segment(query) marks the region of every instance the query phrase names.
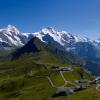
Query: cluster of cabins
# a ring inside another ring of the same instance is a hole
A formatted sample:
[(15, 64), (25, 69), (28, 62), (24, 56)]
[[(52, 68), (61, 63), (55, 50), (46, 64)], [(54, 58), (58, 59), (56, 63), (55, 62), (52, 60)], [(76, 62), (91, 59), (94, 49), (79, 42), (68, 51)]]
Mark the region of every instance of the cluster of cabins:
[[(96, 84), (100, 83), (100, 76), (98, 76), (98, 77), (91, 81), (87, 80), (76, 80), (75, 83), (81, 83), (81, 85), (78, 86), (73, 89), (72, 89), (68, 87), (62, 86), (57, 88), (56, 94), (53, 95), (53, 97), (63, 96), (75, 93), (76, 91), (80, 91), (88, 88), (88, 86), (83, 85), (83, 83), (88, 83), (86, 82), (91, 83), (95, 83)], [(59, 72), (61, 71), (62, 72), (67, 72), (72, 71), (72, 68), (70, 67), (57, 67), (53, 66), (52, 69)]]
[(70, 67), (63, 67), (53, 66), (52, 69), (59, 72), (61, 71), (64, 72), (68, 72), (72, 71), (72, 68)]
[[(75, 92), (83, 90), (89, 88), (87, 86), (81, 85), (75, 88), (76, 89), (71, 89), (68, 87), (59, 87), (57, 90), (56, 94), (54, 95), (53, 96), (53, 97), (62, 96), (63, 96), (75, 93)], [(100, 84), (100, 76), (97, 77), (93, 80), (92, 81), (84, 80), (77, 80), (74, 82), (79, 83), (83, 83), (88, 82), (96, 84)]]
[(53, 97), (64, 96), (75, 93), (75, 92), (80, 91), (86, 89), (87, 89), (87, 87), (83, 85), (81, 85), (77, 87), (74, 89), (70, 89), (72, 88), (61, 86), (63, 87), (58, 87), (57, 92), (56, 90), (56, 94), (53, 95)]
[[(56, 94), (52, 95), (54, 96), (52, 97), (63, 96), (75, 93), (76, 91), (80, 91), (86, 89), (87, 87), (83, 85), (79, 85), (81, 86), (77, 86), (73, 89), (72, 89), (68, 87), (62, 86), (57, 88)], [(73, 70), (71, 67), (61, 67), (55, 66), (57, 67), (53, 66), (52, 68), (54, 71), (61, 72), (69, 72)], [(87, 81), (84, 80), (77, 80), (78, 83), (83, 83)]]

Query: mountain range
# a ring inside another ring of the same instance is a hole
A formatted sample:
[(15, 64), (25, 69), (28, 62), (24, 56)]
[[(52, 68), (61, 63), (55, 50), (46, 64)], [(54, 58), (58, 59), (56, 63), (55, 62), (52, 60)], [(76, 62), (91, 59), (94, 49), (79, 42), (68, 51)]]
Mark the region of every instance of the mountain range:
[(15, 26), (9, 25), (6, 28), (0, 29), (0, 48), (18, 48), (24, 46), (32, 37), (36, 37), (40, 39), (42, 42), (54, 45), (59, 48), (63, 48), (67, 51), (70, 51), (83, 57), (93, 58), (96, 57), (96, 58), (100, 57), (100, 39), (96, 40), (92, 40), (86, 37), (76, 36), (72, 34), (65, 31), (59, 31), (53, 28), (49, 27), (41, 29), (39, 32), (29, 33), (24, 33), (19, 31)]
[[(87, 42), (92, 44), (96, 46), (98, 46), (100, 43), (100, 39), (96, 40), (92, 40), (86, 37), (76, 36), (72, 34), (65, 31), (59, 31), (51, 27), (47, 27), (42, 29), (38, 32), (30, 33), (24, 33), (19, 31), (15, 26), (9, 25), (5, 28), (1, 29), (0, 30), (0, 43), (1, 41), (0, 47), (6, 47), (7, 44), (8, 48), (9, 46), (11, 47), (15, 47), (13, 46), (18, 47), (23, 46), (28, 41), (32, 35), (37, 37), (42, 41), (47, 43), (48, 42), (53, 42), (51, 41), (55, 42), (54, 41), (61, 45), (61, 46), (65, 46), (67, 50), (69, 50), (72, 48), (67, 48), (71, 45), (81, 42)], [(3, 43), (6, 44), (6, 45), (3, 45)]]

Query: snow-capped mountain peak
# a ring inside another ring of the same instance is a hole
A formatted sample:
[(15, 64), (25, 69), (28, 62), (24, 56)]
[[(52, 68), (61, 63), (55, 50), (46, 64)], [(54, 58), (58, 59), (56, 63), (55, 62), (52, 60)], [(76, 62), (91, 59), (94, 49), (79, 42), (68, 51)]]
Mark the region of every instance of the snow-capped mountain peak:
[(76, 35), (76, 37), (74, 34), (73, 38), (74, 37), (76, 42), (90, 42), (91, 40), (89, 38)]
[(49, 33), (57, 35), (57, 31), (53, 28), (51, 27), (48, 27), (44, 28), (40, 31), (43, 32), (45, 34), (51, 34)]
[(33, 33), (34, 36), (39, 38), (41, 41), (46, 42), (46, 43), (55, 41), (56, 42), (60, 43), (62, 46), (63, 44), (61, 40), (61, 34), (62, 36), (61, 32), (58, 31), (51, 27), (46, 27), (48, 28), (44, 28), (42, 29), (38, 32)]
[(6, 46), (9, 47), (18, 47), (22, 46), (27, 42), (29, 37), (28, 38), (27, 33), (23, 33), (19, 31), (16, 27), (12, 25), (8, 25), (6, 28), (0, 29), (0, 47)]
[(100, 39), (98, 39), (94, 41), (97, 43), (100, 43)]
[(67, 45), (65, 44), (71, 44), (69, 43), (74, 44), (78, 42), (89, 42), (90, 40), (88, 38), (84, 37), (77, 36), (73, 35), (72, 34), (65, 31), (59, 31), (51, 27), (46, 27), (48, 28), (44, 28), (42, 29), (38, 32), (33, 33), (34, 36), (38, 37), (41, 41), (46, 42), (46, 43), (55, 41), (56, 42), (63, 46)]
[(16, 34), (17, 36), (20, 32), (15, 26), (9, 25), (5, 28), (6, 32), (12, 32)]

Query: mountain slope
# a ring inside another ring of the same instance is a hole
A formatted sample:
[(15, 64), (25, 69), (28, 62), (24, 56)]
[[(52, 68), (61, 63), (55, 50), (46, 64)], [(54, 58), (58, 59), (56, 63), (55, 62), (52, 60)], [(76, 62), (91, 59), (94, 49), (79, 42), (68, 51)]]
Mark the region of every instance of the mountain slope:
[[(22, 55), (23, 57), (24, 54), (28, 54), (28, 55), (32, 53), (37, 53), (37, 57), (39, 55), (43, 56), (43, 54), (46, 55), (50, 56), (49, 59), (54, 56), (56, 60), (57, 59), (61, 60), (64, 64), (64, 62), (71, 63), (79, 63), (80, 61), (80, 64), (83, 63), (81, 58), (80, 58), (76, 56), (70, 52), (65, 51), (64, 49), (60, 49), (52, 45), (43, 43), (41, 40), (36, 37), (33, 38), (24, 46), (16, 50), (13, 54), (13, 58), (17, 58), (21, 56)], [(40, 57), (39, 57), (40, 59), (42, 58)]]
[(99, 53), (100, 53), (99, 45), (98, 43), (100, 42), (94, 41), (93, 41), (85, 37), (76, 36), (71, 34), (64, 31), (58, 31), (52, 28), (48, 27), (46, 28), (45, 28), (38, 32), (35, 32), (33, 35), (37, 37), (42, 41), (46, 43), (51, 44), (57, 47), (62, 48), (63, 48), (67, 51), (71, 51), (78, 55), (83, 57), (93, 59), (91, 58), (96, 58)]

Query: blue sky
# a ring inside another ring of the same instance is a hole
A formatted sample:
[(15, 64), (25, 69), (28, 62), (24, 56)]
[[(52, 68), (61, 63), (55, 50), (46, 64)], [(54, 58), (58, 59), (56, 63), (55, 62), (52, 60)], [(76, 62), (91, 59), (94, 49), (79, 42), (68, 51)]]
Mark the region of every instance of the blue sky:
[(42, 28), (50, 26), (54, 27), (57, 29), (61, 30), (65, 30), (74, 34), (77, 34), (89, 37), (93, 39), (99, 38), (100, 36), (100, 0), (0, 0), (0, 28), (5, 27), (9, 24), (15, 25), (19, 29), (23, 32), (32, 32), (40, 30)]

